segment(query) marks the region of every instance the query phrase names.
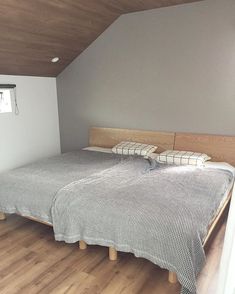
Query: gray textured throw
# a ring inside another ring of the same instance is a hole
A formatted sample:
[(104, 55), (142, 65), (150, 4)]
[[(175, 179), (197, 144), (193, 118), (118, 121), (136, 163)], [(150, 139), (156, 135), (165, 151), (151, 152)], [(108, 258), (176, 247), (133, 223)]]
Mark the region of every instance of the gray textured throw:
[(199, 168), (191, 166), (165, 166), (158, 164), (154, 170), (148, 171), (148, 161), (138, 158), (131, 158), (101, 172), (74, 182), (61, 189), (55, 197), (52, 211), (55, 236), (56, 240), (63, 241), (70, 243), (83, 240), (90, 244), (96, 244), (104, 246), (114, 246), (117, 250), (134, 253), (138, 257), (143, 257), (160, 266), (176, 273), (182, 286), (182, 293), (196, 293), (196, 277), (202, 268), (205, 260), (205, 256), (202, 243), (207, 231), (208, 226), (233, 178), (229, 171), (207, 168)]
[(35, 217), (40, 220), (52, 223), (51, 216), (51, 208), (53, 201), (53, 199), (58, 190), (75, 180), (79, 180), (110, 167), (118, 163), (122, 158), (120, 155), (108, 154), (98, 152), (82, 151), (73, 152), (60, 155), (49, 158), (30, 164), (24, 166), (5, 173), (0, 174), (0, 211), (8, 213), (19, 213), (23, 215)]

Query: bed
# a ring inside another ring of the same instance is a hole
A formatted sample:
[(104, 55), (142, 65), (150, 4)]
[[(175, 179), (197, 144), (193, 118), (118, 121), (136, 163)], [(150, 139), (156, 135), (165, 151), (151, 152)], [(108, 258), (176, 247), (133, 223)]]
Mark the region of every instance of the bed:
[[(52, 225), (51, 210), (52, 203), (55, 199), (59, 199), (58, 194), (58, 190), (62, 196), (64, 192), (68, 196), (67, 191), (71, 190), (71, 185), (77, 189), (81, 195), (86, 188), (88, 182), (90, 189), (97, 189), (97, 182), (102, 185), (102, 180), (106, 177), (110, 177), (110, 172), (116, 173), (119, 168), (119, 174), (123, 169), (122, 165), (125, 165), (124, 170), (132, 169), (134, 163), (122, 159), (124, 157), (86, 151), (82, 151), (83, 156), (78, 156), (78, 153), (71, 153), (41, 161), (12, 171), (1, 176), (0, 183), (0, 201), (1, 219), (5, 218), (4, 213), (17, 213), (37, 221)], [(235, 166), (235, 155), (233, 151), (235, 147), (235, 138), (231, 137), (204, 135), (182, 134), (176, 133), (154, 132), (116, 129), (98, 128), (92, 128), (90, 131), (89, 146), (110, 147), (123, 140), (129, 140), (158, 145), (159, 147), (158, 151), (162, 151), (167, 149), (186, 150), (205, 152), (211, 155), (214, 161), (225, 161)], [(230, 181), (220, 200), (217, 204), (217, 208), (210, 217), (210, 221), (202, 238), (203, 246), (207, 243), (214, 229), (224, 210), (228, 204), (231, 197), (232, 180)], [(86, 249), (86, 243), (93, 244), (97, 244), (109, 247), (109, 258), (114, 261), (117, 257), (117, 250), (123, 251), (132, 252), (137, 256), (141, 256), (137, 251), (135, 252), (129, 248), (120, 247), (113, 243), (92, 242), (86, 238), (87, 243), (79, 237), (72, 240), (72, 242), (78, 241), (81, 249)], [(23, 185), (17, 185), (12, 196), (13, 207), (7, 208), (7, 203), (9, 203), (9, 199), (4, 198), (2, 194), (7, 193), (7, 185), (14, 185), (16, 178), (20, 178)], [(44, 189), (40, 189), (40, 194), (37, 200), (32, 201), (30, 194), (37, 185), (44, 186)], [(177, 281), (177, 277), (174, 271), (174, 267), (165, 266), (169, 271), (169, 281), (173, 283)], [(17, 200), (18, 195), (25, 194), (25, 188), (30, 182), (35, 184), (29, 186), (24, 205)], [(142, 159), (135, 162), (141, 166), (145, 164)], [(141, 177), (141, 181), (149, 181), (149, 176)], [(94, 174), (100, 174), (101, 176), (94, 179)], [(150, 260), (152, 259), (147, 256), (142, 256)], [(60, 240), (59, 233), (56, 240)], [(192, 288), (189, 293), (194, 293)], [(157, 264), (160, 263), (153, 260), (151, 260)], [(54, 224), (54, 229), (56, 233), (56, 227)], [(134, 173), (137, 168), (130, 173)], [(123, 179), (127, 176), (123, 174)], [(59, 205), (63, 204), (63, 199)], [(185, 287), (186, 292), (189, 287)], [(185, 283), (180, 280), (181, 284)], [(165, 267), (161, 263), (160, 266)]]

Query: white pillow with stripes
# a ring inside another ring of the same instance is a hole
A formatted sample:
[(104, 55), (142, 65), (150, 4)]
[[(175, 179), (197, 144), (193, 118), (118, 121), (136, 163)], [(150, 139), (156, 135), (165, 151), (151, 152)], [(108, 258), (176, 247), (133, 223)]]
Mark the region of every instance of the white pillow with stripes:
[(147, 157), (157, 149), (157, 146), (146, 144), (139, 143), (137, 142), (123, 141), (113, 147), (112, 150), (113, 153), (125, 155), (140, 155), (146, 157)]
[(155, 161), (157, 161), (161, 163), (171, 164), (182, 165), (195, 165), (199, 166), (204, 164), (207, 161), (211, 159), (207, 154), (194, 152), (186, 151), (167, 150), (159, 154)]

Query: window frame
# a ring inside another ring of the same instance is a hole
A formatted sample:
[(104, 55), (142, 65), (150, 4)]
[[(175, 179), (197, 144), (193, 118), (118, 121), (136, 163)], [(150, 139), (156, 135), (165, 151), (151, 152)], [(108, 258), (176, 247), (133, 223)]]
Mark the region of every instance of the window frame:
[[(12, 89), (8, 88), (0, 88), (0, 114), (8, 114), (13, 112)], [(5, 102), (4, 102), (4, 98), (7, 101)], [(4, 110), (4, 105), (5, 103), (5, 108)], [(2, 100), (3, 98), (3, 102)]]

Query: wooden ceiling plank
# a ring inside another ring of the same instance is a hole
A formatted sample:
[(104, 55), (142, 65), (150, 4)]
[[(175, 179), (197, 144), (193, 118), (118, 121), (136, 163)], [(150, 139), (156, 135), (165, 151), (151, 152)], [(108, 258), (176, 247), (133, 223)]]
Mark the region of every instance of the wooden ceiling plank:
[[(120, 16), (120, 14), (172, 5), (195, 2), (200, 0), (134, 0), (130, 1), (126, 0), (55, 0), (51, 1), (45, 0), (1, 0), (0, 9), (0, 73), (5, 74), (51, 76), (56, 76), (85, 49), (114, 21)], [(58, 64), (51, 64), (50, 59), (55, 56), (59, 56), (60, 60)]]

